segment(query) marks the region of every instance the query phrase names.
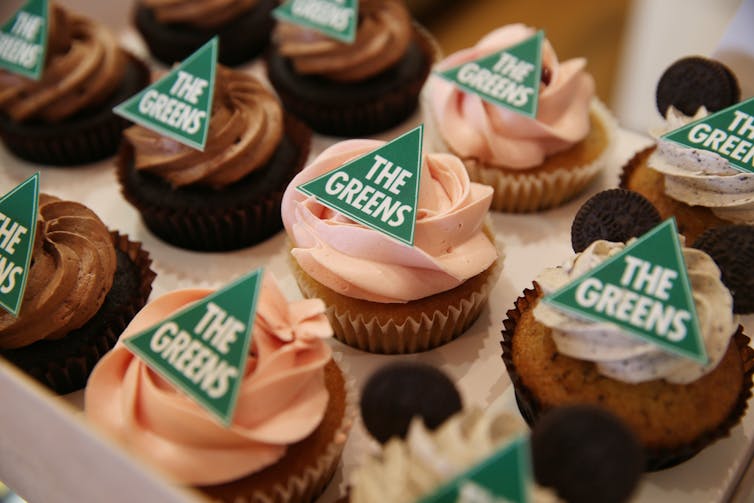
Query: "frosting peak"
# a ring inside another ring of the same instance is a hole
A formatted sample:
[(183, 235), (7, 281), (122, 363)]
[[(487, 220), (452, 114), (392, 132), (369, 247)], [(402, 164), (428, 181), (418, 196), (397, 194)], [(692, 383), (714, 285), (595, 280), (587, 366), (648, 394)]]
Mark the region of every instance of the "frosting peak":
[[(589, 108), (594, 94), (594, 80), (585, 70), (586, 61), (582, 58), (559, 62), (549, 41), (544, 39), (542, 49), (543, 81), (540, 87), (537, 118), (530, 118), (482, 100), (478, 95), (466, 92), (436, 75), (431, 76), (428, 88), (429, 104), (440, 134), (452, 151), (463, 158), (474, 158), (484, 163), (514, 169), (527, 169), (541, 164), (546, 157), (568, 148), (585, 138), (590, 128)], [(437, 65), (436, 71), (442, 71), (480, 58), (523, 41), (536, 33), (534, 29), (521, 24), (512, 24), (500, 28), (488, 34), (473, 47), (454, 53)]]
[(488, 268), (497, 258), (497, 249), (481, 229), (492, 198), (492, 189), (487, 186), (470, 182), (463, 164), (457, 157), (447, 154), (425, 154), (423, 158), (413, 247), (409, 247), (375, 230), (369, 229), (322, 205), (313, 197), (307, 197), (296, 190), (297, 186), (332, 170), (383, 145), (379, 140), (347, 140), (326, 149), (289, 184), (282, 201), (282, 214), (284, 225), (294, 245), (292, 252), (294, 258), (307, 273), (321, 283), (337, 292), (350, 297), (385, 303), (411, 301), (451, 289)]
[[(320, 424), (328, 402), (328, 393), (324, 383), (324, 368), (331, 358), (329, 346), (322, 340), (332, 335), (320, 301), (308, 300), (288, 304), (271, 275), (264, 276), (258, 302), (250, 352), (231, 425), (227, 429), (215, 421), (209, 413), (150, 369), (119, 342), (96, 366), (86, 388), (85, 402), (87, 418), (136, 454), (162, 469), (177, 482), (193, 485), (215, 484), (237, 479), (273, 464), (285, 454), (287, 446), (305, 438)], [(122, 336), (121, 340), (153, 325), (183, 307), (208, 295), (211, 290), (193, 289), (171, 292), (150, 303), (137, 314)]]
[(258, 0), (141, 0), (144, 6), (152, 10), (158, 22), (168, 24), (174, 23), (191, 25), (203, 29), (212, 29), (232, 20), (256, 7)]

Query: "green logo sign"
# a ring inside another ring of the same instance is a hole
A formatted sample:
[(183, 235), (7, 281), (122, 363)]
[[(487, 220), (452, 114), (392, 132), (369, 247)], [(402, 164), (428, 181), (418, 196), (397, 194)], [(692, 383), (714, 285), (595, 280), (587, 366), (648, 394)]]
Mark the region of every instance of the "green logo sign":
[(616, 324), (630, 334), (658, 345), (674, 353), (702, 363), (707, 363), (707, 355), (700, 336), (699, 324), (674, 219), (668, 219), (617, 254), (573, 282), (543, 299), (548, 304), (591, 320)]
[(38, 216), (39, 182), (39, 173), (37, 172), (0, 199), (0, 305), (16, 317), (20, 310), (27, 281), (31, 260)]
[(423, 125), (419, 126), (379, 148), (345, 164), (337, 169), (322, 175), (297, 187), (304, 194), (316, 197), (320, 203), (353, 219), (370, 228), (377, 230), (413, 247), (421, 168)]
[(248, 355), (262, 271), (256, 270), (171, 316), (157, 325), (124, 340), (126, 347), (146, 362), (149, 367), (188, 395), (227, 426), (232, 420)]
[(437, 75), (448, 80), (461, 89), (479, 96), (484, 100), (496, 105), (505, 107), (528, 117), (536, 117), (537, 113), (542, 64), (541, 59), (541, 49), (544, 38), (544, 32), (540, 30), (535, 35), (516, 45), (475, 60), (441, 72), (437, 72)]
[(0, 29), (0, 67), (14, 73), (36, 80), (40, 78), (44, 66), (48, 33), (49, 8), (47, 0), (29, 0)]
[(114, 112), (138, 124), (203, 152), (206, 143), (212, 106), (218, 47), (218, 38), (214, 37), (165, 76), (125, 102), (115, 107)]
[(422, 498), (418, 503), (525, 503), (529, 501), (528, 489), (531, 478), (531, 473), (528, 440), (524, 437), (519, 437), (483, 461), (442, 486), (435, 492)]
[(289, 22), (319, 31), (327, 36), (349, 44), (355, 40), (358, 21), (358, 0), (290, 0), (273, 11), (273, 16), (282, 21)]
[(721, 156), (735, 169), (745, 172), (754, 172), (754, 97), (722, 110), (663, 135), (662, 138), (685, 147), (695, 148), (715, 153)]

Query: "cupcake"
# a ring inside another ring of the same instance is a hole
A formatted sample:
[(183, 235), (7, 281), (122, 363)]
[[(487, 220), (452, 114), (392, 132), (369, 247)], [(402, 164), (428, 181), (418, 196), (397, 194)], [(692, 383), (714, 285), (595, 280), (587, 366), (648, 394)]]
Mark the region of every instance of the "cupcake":
[(742, 418), (750, 392), (754, 353), (748, 346), (748, 340), (735, 320), (731, 294), (720, 279), (720, 270), (707, 253), (691, 248), (682, 248), (700, 328), (700, 334), (708, 359), (706, 364), (670, 353), (656, 345), (630, 335), (616, 324), (594, 322), (567, 313), (541, 301), (544, 296), (557, 290), (595, 268), (624, 248), (626, 244), (598, 239), (561, 266), (547, 269), (537, 277), (531, 289), (527, 289), (507, 314), (503, 332), (503, 358), (515, 388), (520, 410), (528, 422), (536, 424), (541, 414), (557, 406), (583, 403), (603, 407), (626, 422), (645, 448), (648, 470), (658, 470), (683, 461), (728, 432)]
[(118, 176), (124, 196), (140, 213), (145, 225), (161, 239), (178, 247), (202, 251), (222, 251), (248, 247), (269, 237), (281, 229), (280, 202), (285, 187), (303, 165), (308, 155), (311, 135), (309, 129), (294, 118), (284, 113), (276, 97), (253, 76), (218, 65), (207, 142), (203, 152), (187, 146), (141, 126), (133, 126), (124, 131), (124, 140), (117, 159)]
[(218, 59), (222, 64), (233, 66), (246, 62), (260, 54), (267, 46), (273, 25), (272, 10), (278, 3), (274, 0), (139, 0), (135, 5), (134, 22), (153, 56), (164, 64), (169, 66), (186, 58), (215, 36), (219, 36), (219, 50)]
[[(258, 300), (250, 350), (231, 423), (226, 428), (208, 412), (153, 371), (122, 344), (118, 344), (96, 367), (87, 385), (85, 397), (85, 416), (94, 426), (175, 483), (195, 488), (214, 501), (251, 501), (312, 502), (322, 492), (335, 471), (351, 422), (352, 413), (345, 380), (325, 340), (332, 334), (321, 301), (313, 299), (288, 303), (268, 273), (264, 277)], [(191, 289), (171, 292), (155, 300), (138, 313), (124, 333), (124, 338), (144, 330), (183, 307), (208, 295), (210, 290)]]
[[(473, 181), (487, 184), (494, 188), (493, 209), (510, 212), (532, 212), (558, 206), (577, 194), (591, 182), (605, 165), (614, 139), (615, 122), (603, 104), (595, 98), (593, 77), (585, 71), (586, 60), (579, 58), (560, 63), (550, 43), (545, 39), (542, 45), (542, 67), (537, 116), (532, 118), (487, 102), (477, 95), (463, 90), (437, 75), (432, 75), (427, 82), (425, 113), (435, 149), (453, 153), (462, 159)], [(473, 61), (519, 43), (535, 35), (534, 29), (518, 24), (498, 28), (480, 40), (474, 47), (454, 53), (436, 65), (435, 70), (442, 71)]]
[(360, 0), (358, 6), (359, 17), (355, 41), (350, 44), (331, 39), (314, 30), (282, 21), (278, 22), (273, 35), (273, 45), (267, 60), (267, 71), (270, 80), (286, 108), (319, 133), (350, 137), (367, 135), (386, 130), (398, 124), (411, 115), (417, 107), (419, 93), (427, 77), (437, 50), (432, 38), (422, 29), (413, 23), (410, 14), (402, 0)]
[(41, 193), (39, 201), (39, 213), (28, 279), (21, 309), (17, 317), (0, 310), (0, 354), (57, 393), (62, 394), (82, 388), (95, 364), (116, 342), (122, 331), (148, 298), (155, 275), (149, 268), (151, 261), (139, 243), (129, 241), (128, 237), (109, 230), (91, 210), (80, 204)]
[(684, 147), (658, 137), (736, 103), (740, 100), (740, 91), (735, 77), (731, 71), (720, 62), (702, 57), (688, 57), (675, 62), (664, 73), (658, 83), (656, 94), (657, 107), (664, 120), (663, 125), (651, 133), (658, 138), (655, 144), (637, 153), (623, 168), (620, 186), (638, 192), (650, 200), (664, 218), (675, 217), (680, 231), (691, 243), (707, 229), (734, 223), (754, 224), (754, 211), (751, 207), (751, 186), (754, 175), (734, 169), (721, 157), (715, 153)]
[(22, 159), (40, 164), (75, 165), (93, 162), (113, 155), (117, 151), (122, 129), (129, 123), (112, 113), (112, 108), (134, 94), (148, 83), (149, 75), (147, 68), (142, 63), (119, 47), (113, 34), (93, 21), (53, 4), (50, 9), (48, 40), (45, 65), (40, 80), (36, 81), (5, 71), (0, 71), (0, 137), (8, 149)]
[(291, 245), (291, 264), (302, 295), (323, 299), (337, 339), (355, 348), (376, 353), (407, 353), (424, 351), (448, 342), (465, 331), (478, 316), (499, 273), (500, 254), (485, 221), (492, 195), (491, 188), (471, 182), (459, 159), (449, 154), (425, 154), (422, 158), (413, 248), (378, 231), (366, 227), (320, 204), (317, 199), (300, 193), (296, 187), (376, 149), (386, 143), (374, 140), (347, 140), (327, 148), (292, 180), (283, 197), (282, 210), (283, 220)]

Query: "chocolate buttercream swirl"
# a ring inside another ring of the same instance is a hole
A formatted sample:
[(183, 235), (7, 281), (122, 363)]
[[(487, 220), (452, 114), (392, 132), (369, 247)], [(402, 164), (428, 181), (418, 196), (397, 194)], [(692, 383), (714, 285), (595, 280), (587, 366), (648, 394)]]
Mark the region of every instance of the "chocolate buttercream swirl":
[(360, 0), (359, 5), (359, 19), (356, 37), (352, 44), (340, 42), (316, 31), (286, 22), (279, 22), (274, 35), (280, 54), (289, 58), (298, 73), (323, 76), (336, 81), (350, 82), (363, 80), (378, 74), (398, 61), (405, 53), (411, 40), (413, 31), (411, 16), (401, 0)]
[(5, 71), (0, 71), (0, 110), (16, 121), (39, 120), (50, 123), (59, 122), (85, 109), (97, 106), (114, 93), (122, 80), (126, 66), (126, 55), (119, 47), (113, 34), (91, 20), (69, 12), (58, 6), (52, 6), (45, 66), (40, 80), (36, 81)]
[(202, 29), (212, 29), (233, 20), (254, 8), (259, 1), (255, 0), (142, 0), (141, 4), (150, 9), (158, 22), (166, 24), (184, 24)]
[(207, 142), (203, 152), (187, 146), (140, 126), (132, 126), (123, 132), (134, 148), (134, 160), (136, 169), (153, 173), (176, 187), (192, 184), (206, 185), (219, 188), (239, 180), (266, 163), (271, 158), (282, 138), (284, 126), (282, 109), (276, 97), (255, 78), (247, 74), (218, 65), (216, 75), (214, 95)]
[(40, 193), (38, 221), (30, 269), (19, 317), (15, 317), (5, 311), (0, 312), (0, 349), (12, 349), (29, 345), (42, 339), (57, 339), (82, 326), (98, 311), (112, 285), (116, 267), (116, 254), (109, 231), (102, 221), (90, 209), (76, 202), (65, 201)]

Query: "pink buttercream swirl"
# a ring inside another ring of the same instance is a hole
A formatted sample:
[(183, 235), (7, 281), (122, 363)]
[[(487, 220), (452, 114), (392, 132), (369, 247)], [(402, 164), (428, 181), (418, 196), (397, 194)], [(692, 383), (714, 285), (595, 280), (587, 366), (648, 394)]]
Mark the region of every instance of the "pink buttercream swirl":
[[(159, 376), (120, 343), (99, 362), (88, 381), (85, 398), (87, 418), (128, 449), (164, 472), (177, 482), (190, 485), (210, 485), (234, 480), (258, 471), (274, 463), (284, 455), (288, 446), (305, 438), (316, 429), (323, 418), (328, 401), (328, 394), (324, 381), (324, 368), (331, 358), (331, 352), (324, 340), (333, 334), (324, 313), (324, 304), (318, 298), (288, 303), (268, 273), (264, 278), (258, 301), (250, 354), (246, 366), (232, 423), (226, 429), (196, 403)], [(189, 289), (169, 293), (152, 302), (136, 315), (120, 340), (154, 325), (176, 311), (213, 292), (205, 289)]]
[(470, 182), (461, 160), (450, 154), (424, 154), (422, 160), (419, 194), (413, 248), (401, 243), (378, 231), (366, 227), (322, 205), (316, 199), (297, 192), (296, 187), (386, 144), (375, 140), (346, 140), (326, 149), (290, 183), (283, 197), (282, 214), (284, 225), (293, 243), (292, 255), (305, 272), (332, 290), (349, 297), (384, 303), (406, 302), (422, 298), (451, 289), (485, 270), (498, 259), (496, 247), (483, 232), (483, 226), (492, 198), (492, 187)]
[[(586, 61), (582, 58), (559, 62), (550, 42), (545, 39), (542, 46), (543, 81), (540, 85), (538, 109), (536, 118), (530, 118), (503, 107), (484, 101), (477, 95), (465, 91), (436, 75), (430, 77), (428, 92), (429, 104), (442, 139), (454, 153), (464, 158), (474, 158), (484, 163), (508, 168), (525, 169), (540, 165), (547, 156), (566, 149), (585, 138), (590, 128), (589, 110), (594, 94), (594, 80), (585, 70)], [(473, 47), (454, 53), (438, 64), (435, 70), (442, 71), (470, 62), (516, 44), (534, 35), (536, 30), (520, 24), (503, 26), (485, 36)]]

